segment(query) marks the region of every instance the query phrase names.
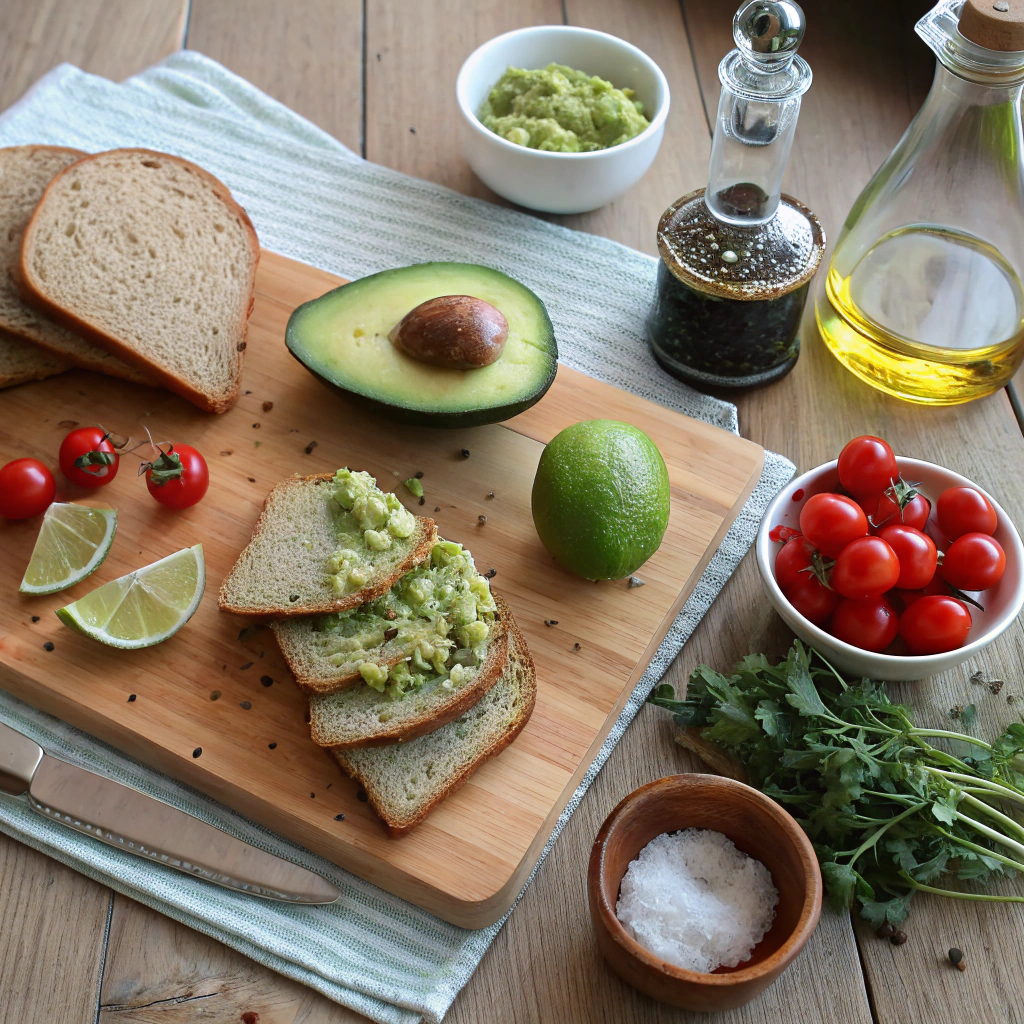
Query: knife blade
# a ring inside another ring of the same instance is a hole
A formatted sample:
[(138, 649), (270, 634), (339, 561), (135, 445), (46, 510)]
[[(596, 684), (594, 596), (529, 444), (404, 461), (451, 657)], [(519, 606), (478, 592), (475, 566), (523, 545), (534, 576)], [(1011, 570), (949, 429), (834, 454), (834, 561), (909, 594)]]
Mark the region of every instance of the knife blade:
[(313, 905), (334, 903), (341, 892), (326, 879), (296, 864), (251, 845), (210, 824), (142, 792), (107, 777), (49, 756), (34, 740), (0, 722), (0, 791), (17, 796), (27, 795), (30, 805), (39, 813), (81, 833), (136, 856), (237, 891), (274, 900)]

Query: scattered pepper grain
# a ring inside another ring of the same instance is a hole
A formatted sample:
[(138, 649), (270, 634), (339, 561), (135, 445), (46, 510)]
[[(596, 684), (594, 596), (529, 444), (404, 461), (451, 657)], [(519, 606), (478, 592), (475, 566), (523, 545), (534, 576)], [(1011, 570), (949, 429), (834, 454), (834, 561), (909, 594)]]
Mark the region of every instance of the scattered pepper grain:
[(261, 684), (265, 687), (269, 687), (272, 686), (274, 681), (272, 677), (268, 675), (263, 675), (260, 679)]
[(305, 446), (304, 451), (307, 455), (311, 454), (314, 449), (319, 446), (317, 440), (312, 440)]
[(130, 694), (127, 699), (127, 702), (130, 703), (135, 702), (137, 698), (137, 694)]
[(196, 747), (193, 751), (192, 755), (194, 759), (200, 757), (202, 753), (202, 747)]
[(220, 690), (213, 690), (210, 694), (210, 700), (213, 701), (219, 700), (222, 694)]
[(53, 642), (48, 641), (43, 644), (44, 650), (51, 652), (56, 648)]
[(345, 815), (342, 813), (335, 815), (334, 821), (341, 821), (345, 820)]
[(239, 667), (239, 671), (243, 671), (247, 670), (253, 666), (254, 662), (250, 661)]
[(33, 615), (30, 620), (34, 623), (40, 621), (40, 616), (37, 615)]
[(276, 749), (277, 745), (277, 742), (270, 742), (268, 745), (268, 749), (272, 750)]
[(240, 707), (246, 710), (251, 710), (251, 702), (247, 700), (240, 701)]
[(471, 454), (468, 448), (461, 449), (461, 454), (464, 459), (468, 459)]
[(268, 413), (273, 409), (274, 405), (274, 401), (263, 401), (262, 405), (262, 409), (264, 413)]

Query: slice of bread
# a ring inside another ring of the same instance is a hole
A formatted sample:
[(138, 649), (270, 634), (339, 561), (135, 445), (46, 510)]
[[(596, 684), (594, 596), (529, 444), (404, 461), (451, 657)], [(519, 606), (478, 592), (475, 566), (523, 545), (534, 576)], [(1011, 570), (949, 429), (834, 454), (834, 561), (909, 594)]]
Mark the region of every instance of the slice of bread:
[(220, 181), (199, 167), (180, 158), (143, 149), (123, 149), (88, 156), (67, 167), (48, 185), (24, 233), (20, 267), (22, 288), (29, 301), (74, 330), (145, 371), (163, 385), (207, 411), (224, 412), (234, 404), (239, 394), (248, 320), (252, 308), (259, 244), (249, 218)]
[(471, 677), (458, 686), (446, 689), (437, 683), (395, 701), (367, 685), (355, 686), (335, 693), (311, 697), (309, 707), (312, 740), (318, 744), (338, 751), (408, 741), (441, 727), (469, 710), (495, 685), (506, 669), (510, 644), (511, 635), (518, 637), (518, 629), (505, 602), (495, 594), (498, 611), (488, 644), (487, 656)]
[(43, 379), (65, 371), (70, 367), (68, 363), (47, 350), (24, 339), (0, 330), (0, 389), (31, 381)]
[(536, 676), (532, 657), (521, 634), (514, 628), (510, 634), (509, 662), (501, 678), (472, 708), (455, 720), (410, 742), (332, 752), (344, 771), (362, 785), (375, 812), (382, 818), (390, 836), (399, 837), (424, 820), (441, 801), (454, 792), (488, 759), (500, 753), (520, 733), (532, 713), (536, 699)]
[(330, 587), (326, 566), (339, 545), (328, 493), (334, 473), (287, 479), (274, 487), (268, 496), (249, 542), (221, 586), (218, 601), (220, 609), (237, 614), (267, 618), (331, 613), (354, 608), (386, 593), (397, 579), (426, 559), (437, 537), (435, 522), (417, 517), (413, 535), (390, 548), (389, 560), (380, 564), (365, 586), (349, 594), (340, 596)]
[(77, 366), (144, 384), (154, 384), (155, 380), (137, 367), (131, 366), (104, 348), (71, 331), (26, 303), (20, 291), (20, 260), (23, 235), (30, 218), (45, 190), (56, 175), (87, 154), (78, 150), (61, 147), (28, 145), (0, 148), (0, 327), (45, 348), (55, 355)]

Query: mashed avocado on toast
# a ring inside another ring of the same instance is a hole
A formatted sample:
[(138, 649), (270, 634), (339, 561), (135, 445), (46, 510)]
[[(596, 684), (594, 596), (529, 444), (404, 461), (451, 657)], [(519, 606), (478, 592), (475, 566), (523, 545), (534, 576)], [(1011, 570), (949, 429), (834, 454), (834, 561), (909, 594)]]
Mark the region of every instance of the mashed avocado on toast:
[(328, 560), (327, 567), (331, 587), (337, 594), (348, 594), (366, 585), (371, 577), (374, 565), (385, 559), (396, 541), (406, 541), (415, 531), (416, 517), (403, 506), (395, 494), (383, 492), (369, 473), (342, 468), (334, 476), (332, 498), (336, 506), (336, 527), (338, 548)]
[(468, 682), (485, 659), (497, 609), (487, 581), (477, 570), (470, 553), (457, 543), (441, 540), (434, 544), (427, 561), (398, 579), (388, 592), (353, 611), (275, 623), (274, 632), (299, 685), (311, 692), (326, 693), (363, 682), (391, 699), (399, 699), (428, 685), (451, 689)]

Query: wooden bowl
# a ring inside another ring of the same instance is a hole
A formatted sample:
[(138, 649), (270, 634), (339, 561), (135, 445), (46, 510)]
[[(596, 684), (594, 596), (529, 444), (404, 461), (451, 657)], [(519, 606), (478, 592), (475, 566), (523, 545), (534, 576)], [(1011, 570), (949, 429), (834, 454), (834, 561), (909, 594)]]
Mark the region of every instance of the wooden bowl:
[[(589, 905), (599, 947), (610, 967), (627, 983), (656, 999), (689, 1010), (716, 1011), (743, 1006), (774, 982), (797, 956), (818, 923), (822, 899), (822, 879), (813, 847), (802, 829), (784, 809), (759, 791), (736, 781), (714, 775), (686, 774), (661, 778), (631, 793), (615, 808), (604, 823), (592, 848), (588, 876)], [(761, 861), (769, 870), (780, 895), (773, 924), (749, 959), (735, 968), (721, 968), (709, 974), (690, 971), (664, 961), (631, 938), (614, 914), (621, 881), (630, 862), (657, 835), (693, 827), (721, 831), (743, 852)]]

